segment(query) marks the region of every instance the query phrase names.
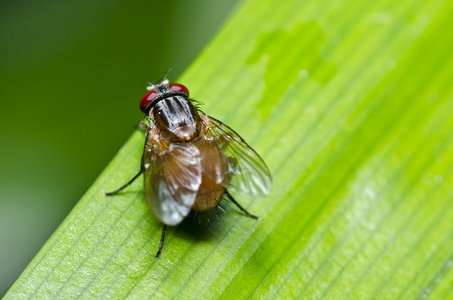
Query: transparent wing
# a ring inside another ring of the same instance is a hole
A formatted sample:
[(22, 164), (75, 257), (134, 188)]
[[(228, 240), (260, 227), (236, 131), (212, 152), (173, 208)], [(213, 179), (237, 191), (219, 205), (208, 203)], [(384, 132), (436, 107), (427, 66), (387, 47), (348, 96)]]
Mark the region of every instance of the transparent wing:
[(173, 143), (168, 145), (166, 150), (159, 152), (158, 141), (153, 141), (152, 137), (149, 137), (145, 149), (143, 158), (144, 178), (144, 185), (145, 197), (150, 209), (159, 220), (168, 225), (177, 225), (188, 215), (195, 200), (201, 181), (201, 172), (200, 153), (196, 146), (186, 143)]
[(269, 195), (272, 187), (272, 181), (269, 169), (259, 155), (232, 129), (220, 121), (207, 116), (204, 119), (207, 129), (206, 139), (214, 141), (223, 152), (227, 162), (229, 177), (227, 188), (234, 193), (240, 194), (244, 196), (253, 197), (263, 197)]

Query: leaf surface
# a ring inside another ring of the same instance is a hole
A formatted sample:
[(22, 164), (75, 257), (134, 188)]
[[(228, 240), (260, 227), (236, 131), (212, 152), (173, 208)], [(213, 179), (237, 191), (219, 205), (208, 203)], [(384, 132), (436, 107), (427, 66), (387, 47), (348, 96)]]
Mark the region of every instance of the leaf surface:
[(139, 180), (121, 194), (107, 199), (103, 192), (114, 190), (133, 176), (138, 169), (144, 138), (142, 133), (135, 133), (7, 293), (4, 299), (31, 298), (175, 298), (336, 299), (347, 297), (354, 299), (413, 299), (418, 298), (445, 299), (453, 296), (453, 174), (453, 89), (452, 30), (453, 2), (443, 1), (301, 1), (244, 1), (211, 43), (178, 81), (188, 86), (194, 98), (204, 103), (204, 111), (235, 129), (266, 161), (275, 180), (272, 195), (264, 200), (237, 199), (249, 211), (260, 216), (258, 221), (246, 217), (226, 203), (227, 212), (211, 216), (210, 222), (188, 222), (168, 229), (161, 259), (154, 258), (160, 238), (161, 224), (149, 212), (143, 196), (143, 181)]

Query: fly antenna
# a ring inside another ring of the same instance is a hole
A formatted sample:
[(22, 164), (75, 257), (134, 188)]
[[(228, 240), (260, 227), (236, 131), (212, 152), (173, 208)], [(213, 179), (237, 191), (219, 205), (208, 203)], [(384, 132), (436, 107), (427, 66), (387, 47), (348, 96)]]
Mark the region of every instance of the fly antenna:
[(169, 68), (167, 72), (165, 74), (162, 80), (163, 80), (167, 79), (167, 75), (169, 74), (172, 69), (173, 68)]
[(150, 91), (154, 89), (156, 85), (154, 83), (148, 82), (146, 83), (150, 84), (145, 88), (149, 91)]
[(159, 80), (155, 83), (154, 84), (154, 85), (158, 85), (160, 83), (168, 79), (167, 78), (168, 75), (172, 69), (173, 68), (169, 68), (167, 72), (165, 73), (164, 77)]

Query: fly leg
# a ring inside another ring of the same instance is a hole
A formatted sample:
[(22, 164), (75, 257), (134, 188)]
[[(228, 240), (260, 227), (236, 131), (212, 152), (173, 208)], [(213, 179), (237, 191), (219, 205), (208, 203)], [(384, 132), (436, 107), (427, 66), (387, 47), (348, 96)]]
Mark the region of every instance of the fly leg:
[[(142, 157), (142, 162), (140, 170), (131, 180), (117, 190), (110, 192), (104, 194), (107, 196), (109, 196), (114, 195), (121, 191), (131, 184), (142, 174), (144, 170), (143, 165), (143, 159)], [(140, 121), (139, 125), (136, 126), (136, 129), (139, 129), (145, 132), (148, 130), (148, 126), (145, 122), (141, 121)]]
[(155, 256), (157, 258), (159, 258), (160, 255), (163, 247), (164, 237), (165, 239), (165, 233), (167, 226), (166, 224), (163, 224), (162, 232), (159, 248)]
[(138, 130), (142, 130), (141, 131), (145, 132), (147, 131), (149, 127), (144, 121), (140, 121), (140, 123), (134, 127)]
[(256, 219), (258, 219), (258, 217), (250, 213), (239, 204), (232, 196), (228, 191), (227, 189), (225, 192), (226, 196), (227, 194), (228, 199), (232, 201), (238, 208), (250, 217)]
[(114, 195), (126, 188), (128, 186), (132, 183), (142, 174), (143, 170), (141, 168), (140, 171), (128, 182), (124, 185), (118, 189), (114, 191), (105, 193), (106, 196), (109, 196)]

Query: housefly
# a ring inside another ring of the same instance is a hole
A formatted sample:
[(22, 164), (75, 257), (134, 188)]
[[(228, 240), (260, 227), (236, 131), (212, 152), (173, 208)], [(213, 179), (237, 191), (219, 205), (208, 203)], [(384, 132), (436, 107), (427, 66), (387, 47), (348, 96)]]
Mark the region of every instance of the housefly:
[(235, 131), (220, 121), (204, 114), (197, 106), (195, 100), (189, 99), (189, 91), (184, 85), (176, 83), (169, 84), (166, 78), (146, 88), (150, 91), (142, 98), (140, 105), (141, 110), (148, 117), (149, 125), (141, 120), (140, 124), (146, 133), (146, 138), (139, 172), (123, 186), (105, 195), (114, 195), (128, 186), (143, 173), (144, 177), (144, 195), (151, 211), (163, 224), (161, 239), (156, 258), (161, 254), (167, 225), (178, 225), (191, 211), (202, 212), (216, 208), (223, 197), (228, 199), (247, 215), (256, 219), (258, 218), (251, 214), (234, 199), (233, 194), (256, 198), (267, 196), (271, 192), (272, 182), (270, 172), (263, 160)]

